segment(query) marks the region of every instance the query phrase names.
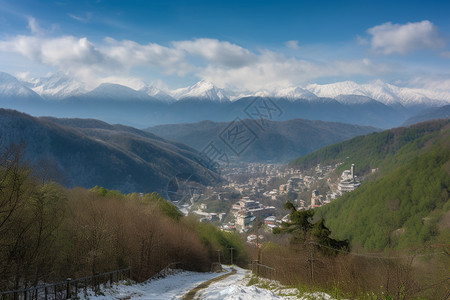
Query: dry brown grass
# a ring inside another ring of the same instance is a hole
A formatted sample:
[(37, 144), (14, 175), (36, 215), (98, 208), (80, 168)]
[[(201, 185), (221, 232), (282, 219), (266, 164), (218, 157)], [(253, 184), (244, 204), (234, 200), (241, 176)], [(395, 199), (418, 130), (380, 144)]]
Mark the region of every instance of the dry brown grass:
[[(449, 294), (449, 272), (450, 260), (448, 254), (442, 253), (432, 256), (410, 256), (411, 253), (404, 253), (377, 254), (377, 258), (373, 258), (368, 255), (342, 254), (335, 257), (327, 257), (322, 255), (316, 250), (313, 257), (311, 247), (288, 247), (264, 244), (259, 250), (255, 247), (249, 247), (249, 251), (253, 260), (259, 259), (261, 263), (277, 270), (269, 275), (285, 285), (300, 286), (307, 289), (327, 291), (336, 297), (373, 299), (369, 297), (377, 297), (381, 299), (398, 299), (409, 299), (423, 297), (427, 299), (446, 299)], [(263, 277), (268, 274), (261, 268), (259, 273)], [(311, 277), (311, 265), (314, 269)], [(312, 258), (314, 258), (314, 263), (310, 264)]]

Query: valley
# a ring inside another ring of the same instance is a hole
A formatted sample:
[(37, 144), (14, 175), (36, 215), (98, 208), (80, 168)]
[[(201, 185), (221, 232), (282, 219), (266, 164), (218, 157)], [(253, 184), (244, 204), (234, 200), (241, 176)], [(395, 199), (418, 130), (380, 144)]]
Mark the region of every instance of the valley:
[(450, 299), (450, 31), (450, 1), (326, 1), (266, 1), (200, 0), (130, 1), (0, 0), (0, 300), (113, 299), (202, 299), (227, 300), (320, 299), (403, 300)]

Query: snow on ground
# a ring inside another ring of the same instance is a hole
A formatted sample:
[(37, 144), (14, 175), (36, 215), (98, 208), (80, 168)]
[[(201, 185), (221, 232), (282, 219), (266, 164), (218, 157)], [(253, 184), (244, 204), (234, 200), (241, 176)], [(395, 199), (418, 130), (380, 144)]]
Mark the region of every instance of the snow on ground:
[(299, 299), (295, 296), (291, 297), (282, 297), (274, 294), (272, 291), (257, 287), (256, 285), (247, 286), (249, 275), (250, 277), (250, 271), (235, 267), (237, 273), (228, 277), (221, 281), (212, 284), (207, 288), (197, 293), (195, 299), (216, 300), (222, 299), (227, 300), (246, 300), (259, 299), (263, 300), (282, 299)]
[(249, 270), (242, 269), (238, 267), (234, 267), (237, 271), (237, 273), (228, 277), (223, 280), (214, 283), (205, 289), (196, 294), (195, 299), (210, 300), (251, 300), (255, 299), (262, 300), (273, 300), (284, 299), (288, 300), (295, 299), (318, 299), (331, 300), (330, 296), (324, 293), (318, 293), (308, 294), (301, 298), (298, 297), (299, 292), (297, 289), (284, 287), (275, 281), (263, 280), (262, 281), (266, 286), (270, 286), (270, 290), (258, 286), (258, 284), (247, 286), (250, 279), (251, 273)]
[[(114, 285), (110, 288), (106, 288), (102, 289), (102, 295), (95, 295), (90, 291), (86, 297), (83, 292), (78, 295), (81, 300), (87, 299), (94, 300), (127, 299), (159, 299), (163, 300), (172, 299), (182, 299), (184, 295), (202, 283), (216, 277), (223, 275), (225, 273), (202, 273), (182, 271), (176, 274), (168, 276), (164, 278), (150, 280), (141, 284), (136, 284), (128, 285), (124, 282)], [(267, 281), (272, 289), (266, 289), (256, 285), (247, 286), (250, 279), (250, 271), (236, 267), (236, 274), (230, 276), (220, 281), (212, 283), (209, 287), (199, 291), (195, 296), (195, 299), (213, 300), (225, 299), (223, 300), (249, 300), (256, 299), (260, 300), (299, 299), (297, 289), (287, 288), (280, 285), (273, 281)], [(330, 296), (324, 293), (305, 294), (302, 299), (318, 299), (331, 300)], [(230, 271), (230, 267), (224, 266), (227, 271)]]
[(104, 295), (99, 295), (95, 296), (91, 291), (86, 298), (82, 292), (80, 295), (80, 299), (104, 300), (115, 299), (153, 299), (157, 300), (180, 299), (187, 293), (201, 283), (224, 274), (222, 273), (200, 273), (196, 272), (182, 271), (182, 272), (159, 279), (155, 279), (139, 284), (127, 285), (123, 283), (115, 285), (111, 288), (106, 288), (101, 290)]

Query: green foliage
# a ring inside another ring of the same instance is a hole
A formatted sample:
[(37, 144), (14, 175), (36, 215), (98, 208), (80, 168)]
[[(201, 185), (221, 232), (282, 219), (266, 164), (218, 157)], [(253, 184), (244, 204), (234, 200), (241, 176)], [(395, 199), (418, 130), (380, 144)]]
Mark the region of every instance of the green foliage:
[[(441, 129), (445, 128), (450, 122), (450, 120), (440, 120), (416, 125), (406, 128), (399, 128), (357, 137), (340, 143), (325, 147), (317, 151), (293, 160), (289, 165), (301, 168), (311, 168), (319, 163), (323, 164), (343, 162), (338, 171), (349, 168), (352, 163), (355, 164), (357, 174), (363, 174), (367, 173), (372, 169), (377, 168), (389, 170), (395, 165), (405, 161), (410, 158), (416, 150), (420, 149), (430, 140), (437, 136)], [(402, 157), (394, 157), (398, 153), (402, 153)]]
[(333, 255), (337, 254), (339, 250), (349, 251), (349, 244), (348, 240), (341, 241), (330, 238), (331, 232), (325, 225), (323, 218), (315, 223), (311, 222), (314, 215), (314, 210), (296, 210), (295, 206), (290, 202), (286, 202), (285, 209), (290, 210), (290, 222), (283, 222), (281, 227), (273, 229), (273, 234), (288, 233), (292, 234), (291, 243), (296, 244), (302, 242), (306, 242), (308, 238), (314, 239), (317, 243), (321, 252), (326, 255)]
[(259, 280), (257, 276), (253, 275), (250, 279), (248, 283), (247, 282), (247, 286), (251, 286), (256, 284), (259, 283)]
[[(380, 174), (372, 180), (368, 180), (362, 184), (360, 188), (319, 209), (318, 214), (326, 219), (327, 226), (332, 229), (336, 238), (348, 238), (352, 243), (361, 245), (367, 249), (381, 250), (388, 246), (400, 248), (405, 248), (443, 239), (439, 236), (447, 234), (448, 229), (440, 228), (438, 224), (442, 217), (449, 209), (450, 174), (449, 170), (450, 150), (449, 130), (444, 127), (449, 121), (440, 121), (409, 128), (403, 128), (374, 135), (376, 143), (370, 137), (364, 137), (360, 139), (368, 139), (368, 144), (385, 150), (378, 152), (376, 165), (372, 165), (374, 156), (369, 155), (363, 160), (365, 145), (361, 143), (362, 152), (359, 156), (361, 166), (380, 167)], [(341, 153), (348, 153), (353, 147), (351, 143), (344, 146)], [(386, 137), (385, 145), (380, 144), (381, 136)]]
[(177, 207), (165, 199), (160, 195), (159, 194), (154, 192), (154, 193), (149, 194), (145, 194), (142, 200), (143, 204), (156, 204), (160, 211), (165, 215), (177, 221), (179, 221), (182, 216), (183, 216), (181, 212), (177, 209)]
[(231, 252), (230, 248), (233, 248), (233, 263), (245, 267), (248, 259), (244, 243), (237, 233), (233, 233), (227, 232), (222, 231), (212, 224), (195, 222), (194, 224), (195, 228), (199, 235), (202, 241), (210, 250), (211, 255), (217, 259), (217, 250), (221, 250), (222, 263), (227, 264), (231, 262)]
[(286, 210), (290, 210), (290, 222), (283, 222), (281, 226), (282, 227), (274, 228), (273, 233), (276, 234), (284, 233), (288, 233), (292, 234), (292, 242), (295, 243), (305, 241), (309, 232), (313, 228), (313, 224), (311, 221), (314, 215), (314, 210), (296, 210), (295, 206), (290, 202), (286, 202), (284, 207)]
[(93, 188), (89, 190), (101, 197), (107, 197), (119, 199), (124, 198), (124, 196), (120, 191), (114, 190), (109, 190), (102, 187), (97, 186), (93, 187)]
[(206, 212), (216, 213), (217, 212), (227, 212), (231, 209), (232, 203), (231, 201), (215, 200), (209, 200), (207, 203), (207, 207)]
[(175, 206), (160, 195), (156, 192), (145, 194), (142, 196), (136, 193), (127, 194), (123, 194), (119, 191), (115, 190), (109, 190), (102, 187), (95, 186), (94, 188), (90, 189), (90, 191), (101, 197), (109, 198), (114, 199), (140, 199), (141, 203), (148, 205), (155, 205), (160, 212), (174, 220), (179, 221), (182, 216), (181, 212)]
[(340, 250), (344, 251), (349, 252), (350, 248), (349, 247), (349, 240), (344, 240), (342, 241), (334, 239), (330, 237), (331, 231), (325, 226), (323, 217), (315, 223), (313, 227), (311, 232), (313, 236), (321, 246), (320, 247), (321, 252), (327, 255), (336, 255)]

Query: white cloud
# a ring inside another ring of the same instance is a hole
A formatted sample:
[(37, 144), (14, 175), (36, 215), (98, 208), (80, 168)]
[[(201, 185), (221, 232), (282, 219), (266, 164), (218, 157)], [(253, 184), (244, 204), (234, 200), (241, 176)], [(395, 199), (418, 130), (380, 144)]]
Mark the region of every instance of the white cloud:
[(97, 47), (85, 38), (76, 38), (71, 36), (67, 36), (56, 38), (44, 38), (33, 36), (19, 36), (7, 41), (0, 41), (0, 50), (7, 52), (15, 52), (23, 55), (31, 60), (59, 68), (64, 71), (76, 71), (83, 68), (106, 70), (111, 70), (116, 64), (107, 57), (103, 55)]
[(39, 25), (36, 21), (36, 19), (32, 17), (28, 17), (28, 28), (30, 29), (31, 33), (36, 34), (43, 34), (44, 32), (44, 31)]
[(443, 38), (441, 38), (437, 29), (430, 21), (426, 20), (419, 22), (402, 24), (393, 24), (390, 22), (373, 27), (367, 30), (367, 31), (371, 36), (370, 42), (372, 50), (376, 53), (389, 55), (390, 54), (406, 54), (423, 49), (438, 49), (445, 46), (445, 42)]
[(214, 82), (217, 86), (237, 88), (241, 90), (248, 90), (273, 89), (279, 87), (287, 87), (295, 85), (302, 85), (322, 77), (360, 75), (376, 75), (388, 71), (389, 67), (383, 64), (373, 64), (368, 59), (356, 60), (346, 60), (321, 63), (295, 59), (281, 54), (269, 51), (264, 51), (258, 57), (258, 61), (250, 66), (245, 66), (241, 68), (231, 69), (222, 68), (219, 66), (209, 66), (199, 71), (198, 75), (200, 78)]
[(17, 78), (24, 81), (27, 81), (30, 75), (30, 72), (28, 71), (24, 72), (17, 72), (13, 75)]
[(358, 35), (356, 38), (356, 42), (360, 45), (362, 46), (366, 46), (370, 44), (369, 43), (368, 39), (365, 38)]
[(253, 53), (246, 49), (234, 44), (225, 41), (221, 41), (214, 39), (197, 39), (190, 41), (177, 41), (172, 43), (175, 48), (186, 51), (189, 54), (202, 57), (211, 63), (220, 65), (231, 68), (239, 68), (250, 64), (255, 61), (256, 57)]
[(285, 46), (291, 49), (297, 50), (299, 49), (299, 45), (297, 44), (300, 43), (296, 40), (290, 40), (285, 43)]
[[(155, 43), (142, 44), (129, 40), (118, 41), (112, 38), (106, 38), (100, 43), (94, 43), (85, 37), (79, 38), (72, 36), (48, 37), (43, 34), (32, 34), (30, 35), (19, 35), (6, 40), (0, 40), (0, 51), (18, 53), (34, 62), (55, 68), (60, 71), (78, 78), (90, 85), (108, 80), (135, 88), (140, 88), (143, 83), (131, 74), (138, 68), (140, 73), (147, 72), (154, 78), (164, 75), (205, 79), (219, 86), (247, 90), (257, 90), (285, 86), (302, 85), (323, 77), (344, 76), (375, 76), (393, 72), (393, 68), (383, 63), (375, 63), (367, 59), (351, 59), (333, 60), (322, 54), (323, 59), (319, 61), (300, 59), (277, 52), (262, 50), (255, 52), (230, 42), (213, 39), (198, 39), (182, 41), (173, 41), (168, 47)], [(293, 46), (298, 46), (297, 41), (288, 41)]]
[(111, 38), (105, 38), (107, 45), (103, 46), (102, 50), (105, 55), (129, 69), (135, 66), (160, 67), (164, 69), (169, 74), (175, 73), (180, 75), (184, 75), (192, 69), (193, 67), (185, 61), (185, 53), (178, 49), (165, 47), (155, 43), (150, 43), (146, 45), (142, 45), (133, 41), (126, 40), (124, 41), (117, 41)]
[(180, 50), (172, 49), (155, 44), (141, 45), (131, 41), (118, 41), (111, 39), (106, 39), (106, 45), (96, 45), (86, 38), (76, 38), (72, 36), (65, 36), (54, 38), (48, 38), (39, 36), (23, 36), (21, 35), (5, 41), (0, 41), (0, 51), (19, 53), (32, 61), (55, 67), (60, 71), (79, 78), (85, 81), (90, 82), (98, 77), (119, 75), (127, 72), (134, 67), (138, 66), (151, 68), (160, 67), (162, 71), (170, 74), (175, 73), (179, 75), (184, 75), (192, 68), (184, 59), (184, 53)]
[(450, 93), (450, 74), (441, 74), (437, 76), (430, 74), (426, 74), (428, 75), (419, 76), (412, 79), (405, 83), (407, 86), (413, 88), (412, 87), (425, 89), (430, 91), (439, 92), (445, 92)]

